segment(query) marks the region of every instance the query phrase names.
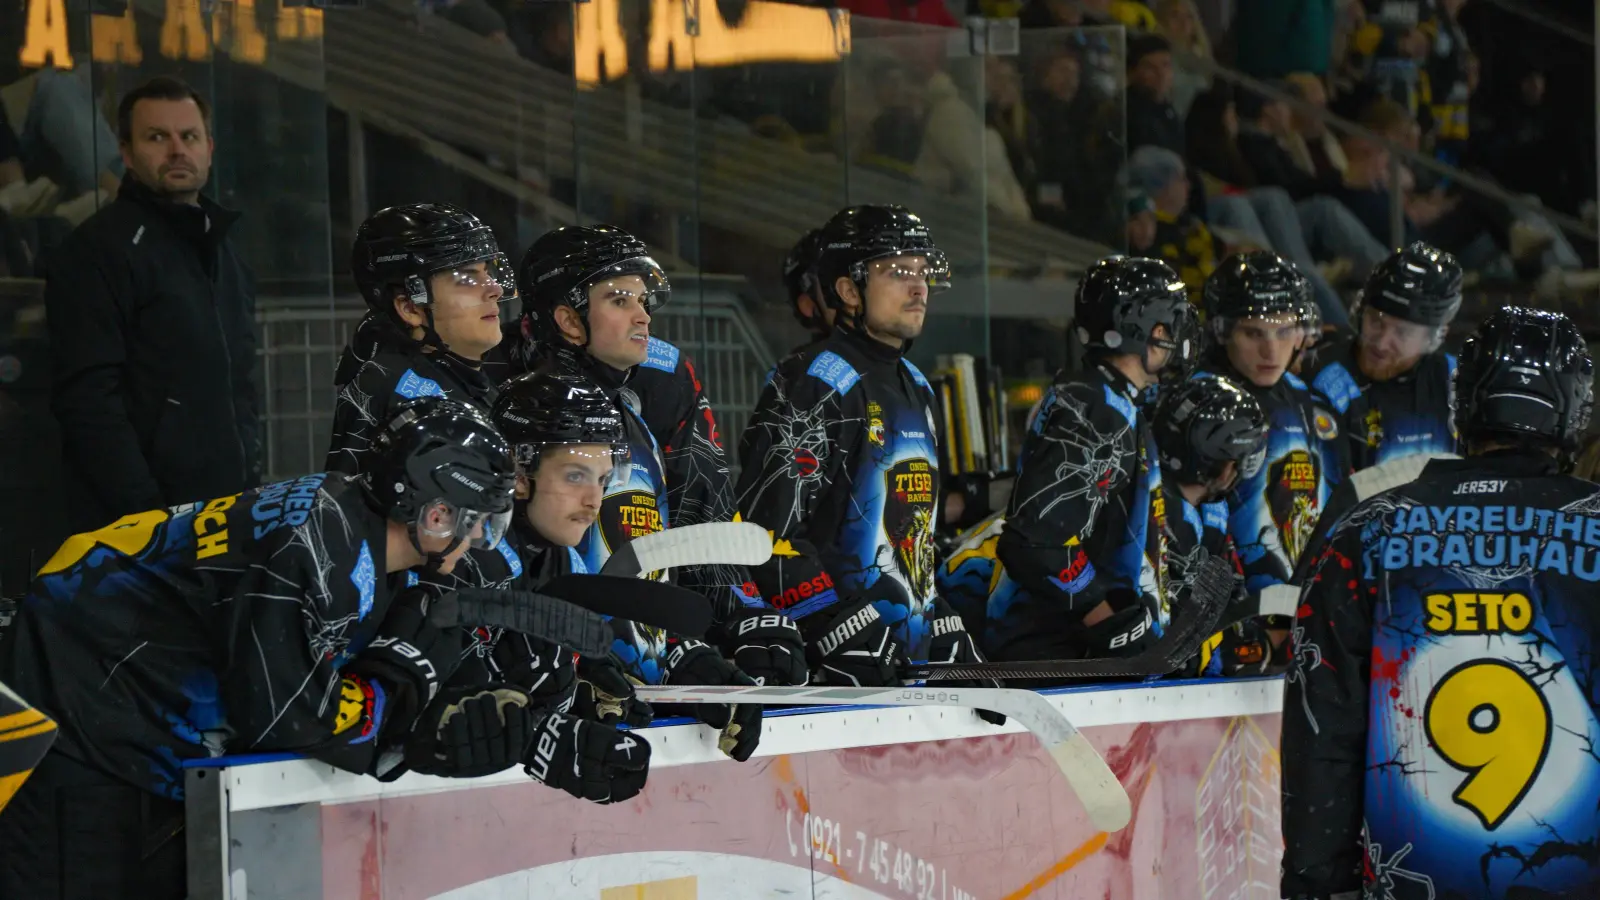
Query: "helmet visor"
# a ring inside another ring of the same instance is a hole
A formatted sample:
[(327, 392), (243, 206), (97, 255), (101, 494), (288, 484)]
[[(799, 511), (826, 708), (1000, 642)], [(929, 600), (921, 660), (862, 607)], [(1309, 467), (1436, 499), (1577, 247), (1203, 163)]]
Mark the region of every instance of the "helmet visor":
[(556, 444), (539, 444), (523, 443), (514, 448), (519, 473), (532, 480), (536, 479), (540, 489), (576, 493), (598, 483), (606, 494), (626, 485), (631, 478), (631, 450), (627, 443), (608, 444), (590, 443)]
[(475, 549), (493, 549), (505, 535), (512, 515), (511, 506), (500, 512), (491, 512), (458, 508), (444, 499), (440, 499), (424, 505), (416, 523), (417, 534), (431, 538), (444, 539), (452, 545), (464, 543)]
[(443, 276), (456, 286), (468, 290), (481, 290), (496, 286), (501, 289), (500, 303), (515, 301), (518, 295), (514, 272), (508, 258), (503, 254), (497, 253), (486, 258), (439, 270), (432, 274)]
[[(631, 276), (639, 276), (643, 283), (643, 294), (640, 299), (646, 310), (652, 313), (667, 302), (670, 297), (670, 285), (664, 272), (657, 262), (649, 256), (639, 256), (625, 259), (586, 274), (576, 291), (578, 295), (572, 298), (574, 308), (581, 308), (590, 301), (592, 289), (598, 285)], [(624, 290), (628, 289), (613, 285), (613, 289)]]

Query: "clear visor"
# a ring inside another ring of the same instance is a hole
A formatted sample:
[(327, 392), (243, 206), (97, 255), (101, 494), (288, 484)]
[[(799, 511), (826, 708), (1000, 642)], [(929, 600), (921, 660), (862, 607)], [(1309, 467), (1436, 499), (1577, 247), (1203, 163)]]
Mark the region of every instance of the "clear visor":
[(501, 290), (499, 302), (510, 302), (516, 300), (518, 295), (514, 271), (507, 257), (502, 253), (490, 257), (433, 273), (447, 279), (458, 287), (470, 290), (497, 287)]
[(567, 493), (579, 493), (597, 484), (606, 493), (619, 489), (629, 481), (631, 474), (631, 452), (628, 444), (518, 444), (515, 449), (517, 472), (535, 482), (540, 490), (549, 490)]
[(924, 251), (909, 251), (905, 253), (870, 260), (867, 264), (867, 269), (870, 273), (897, 283), (910, 284), (925, 284), (930, 293), (942, 291), (951, 287), (952, 281), (948, 259), (941, 251), (932, 249)]
[(418, 535), (464, 543), (475, 549), (493, 549), (505, 535), (512, 515), (510, 507), (500, 513), (458, 509), (447, 501), (440, 499), (425, 505), (416, 524)]
[[(626, 259), (589, 274), (577, 290), (581, 297), (574, 297), (575, 301), (592, 302), (624, 295), (638, 296), (647, 311), (653, 312), (670, 299), (670, 285), (664, 271), (653, 258), (645, 256)], [(626, 276), (637, 276), (642, 283), (643, 291), (641, 296), (633, 279)], [(604, 286), (602, 294), (596, 297), (594, 290), (598, 286)]]
[(1238, 468), (1240, 475), (1240, 479), (1246, 479), (1254, 477), (1262, 469), (1267, 451), (1266, 441), (1262, 441), (1258, 447), (1240, 461)]

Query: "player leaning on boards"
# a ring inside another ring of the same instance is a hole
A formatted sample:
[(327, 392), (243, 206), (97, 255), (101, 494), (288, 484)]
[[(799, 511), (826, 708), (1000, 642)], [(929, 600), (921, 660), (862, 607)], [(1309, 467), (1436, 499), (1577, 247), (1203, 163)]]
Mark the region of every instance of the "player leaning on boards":
[(359, 227), (351, 253), (351, 272), (369, 309), (344, 350), (335, 377), (337, 393), (331, 444), (325, 465), (331, 471), (357, 474), (374, 432), (392, 417), (393, 408), (405, 400), (422, 396), (441, 396), (468, 403), (486, 414), (494, 400), (494, 385), (482, 370), (482, 357), (500, 341), (500, 305), (517, 297), (510, 263), (500, 251), (492, 231), (469, 212), (444, 203), (418, 203), (387, 208), (374, 213)]
[[(1290, 371), (1304, 344), (1307, 324), (1315, 315), (1310, 285), (1293, 264), (1271, 252), (1252, 252), (1229, 256), (1207, 280), (1203, 292), (1207, 322), (1216, 343), (1194, 377), (1226, 376), (1255, 398), (1267, 415), (1269, 430), (1265, 459), (1257, 471), (1241, 480), (1229, 497), (1229, 529), (1244, 569), (1246, 587), (1258, 608), (1293, 607), (1294, 589), (1287, 584), (1314, 530), (1332, 488), (1348, 475), (1348, 455), (1333, 409)], [(1277, 648), (1287, 636), (1288, 623), (1280, 618), (1271, 620), (1269, 634)]]
[[(537, 358), (520, 362), (538, 372), (577, 375), (593, 380), (621, 414), (631, 457), (626, 478), (606, 491), (596, 518), (577, 548), (588, 571), (599, 572), (613, 552), (631, 539), (667, 528), (672, 520), (662, 457), (642, 414), (639, 399), (627, 385), (634, 370), (648, 358), (650, 311), (664, 302), (671, 288), (643, 243), (627, 233), (609, 226), (561, 227), (541, 237), (526, 251), (517, 271), (524, 302), (525, 332), (537, 339)], [(632, 646), (622, 653), (630, 673), (643, 682), (709, 685), (753, 683), (754, 677), (785, 684), (805, 680), (798, 633), (790, 622), (747, 596), (739, 584), (720, 586), (714, 599), (732, 636), (720, 649), (700, 640), (678, 638), (644, 626), (631, 629)], [(692, 710), (697, 719), (724, 733), (721, 744), (734, 759), (746, 760), (758, 743), (761, 726), (760, 707), (701, 705)]]
[(1083, 373), (1059, 372), (1030, 422), (1021, 453), (1018, 477), (995, 552), (1003, 570), (988, 598), (985, 649), (998, 660), (1026, 660), (1102, 658), (1137, 654), (1161, 635), (1170, 611), (1163, 587), (1162, 540), (1165, 512), (1156, 447), (1139, 397), (1170, 368), (1182, 369), (1193, 357), (1196, 328), (1183, 283), (1166, 263), (1146, 258), (1112, 257), (1097, 262), (1080, 282), (1074, 302), (1076, 327), (1089, 355)]
[(920, 219), (904, 207), (867, 205), (842, 209), (821, 230), (816, 270), (823, 297), (836, 313), (833, 333), (784, 360), (770, 378), (741, 442), (740, 506), (746, 520), (768, 527), (776, 537), (773, 559), (752, 571), (763, 597), (800, 623), (813, 676), (825, 683), (869, 686), (899, 684), (898, 668), (907, 658), (956, 662), (982, 659), (959, 619), (934, 593), (934, 536), (940, 491), (934, 397), (926, 379), (904, 356), (912, 340), (921, 333), (932, 287), (948, 282), (948, 265)]
[(404, 571), (420, 566), (449, 572), (471, 544), (492, 545), (510, 518), (515, 470), (508, 445), (479, 414), (460, 404), (438, 399), (423, 414), (405, 408), (374, 443), (369, 478), (316, 474), (206, 502), (130, 515), (103, 529), (71, 538), (42, 566), (0, 648), (0, 678), (60, 724), (59, 741), (0, 818), (0, 896), (36, 898), (135, 897), (163, 900), (185, 896), (182, 762), (232, 753), (275, 750), (305, 753), (350, 772), (378, 774), (405, 752), (414, 724), (422, 737), (448, 732), (459, 707), (430, 702), (449, 679), (461, 655), (460, 628), (434, 629), (427, 616), (428, 592), (405, 588)]
[(1315, 349), (1301, 374), (1337, 411), (1356, 471), (1413, 455), (1456, 452), (1456, 435), (1451, 416), (1451, 383), (1457, 359), (1439, 348), (1461, 304), (1462, 271), (1454, 256), (1419, 242), (1395, 252), (1373, 269), (1355, 309), (1358, 334)]
[(1600, 627), (1595, 602), (1600, 573), (1600, 488), (1564, 474), (1590, 419), (1593, 364), (1577, 327), (1562, 315), (1511, 307), (1493, 313), (1461, 350), (1456, 377), (1456, 423), (1468, 458), (1430, 461), (1415, 481), (1360, 502), (1335, 525), (1302, 593), (1283, 717), (1283, 894), (1296, 900), (1349, 896), (1494, 898), (1599, 896), (1600, 768), (1594, 753), (1600, 737)]

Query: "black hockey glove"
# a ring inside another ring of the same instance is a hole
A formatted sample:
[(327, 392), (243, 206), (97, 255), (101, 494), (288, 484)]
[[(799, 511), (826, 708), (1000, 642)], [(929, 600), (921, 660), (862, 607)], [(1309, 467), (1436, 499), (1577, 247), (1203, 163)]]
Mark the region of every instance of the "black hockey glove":
[(891, 629), (869, 600), (838, 603), (838, 612), (816, 615), (802, 621), (802, 633), (806, 639), (807, 658), (817, 683), (866, 687), (892, 687), (901, 685), (900, 670), (907, 662), (905, 651)]
[[(935, 601), (935, 616), (930, 623), (932, 636), (928, 659), (930, 663), (966, 664), (987, 662), (960, 618), (942, 599)], [(960, 687), (1000, 688), (1001, 684), (992, 678), (954, 681), (940, 681), (939, 684)], [(1007, 723), (1007, 717), (999, 713), (979, 708), (974, 710), (980, 719), (1001, 727)]]
[(638, 794), (647, 781), (651, 747), (643, 736), (608, 725), (584, 720), (550, 710), (535, 720), (533, 740), (524, 755), (524, 771), (534, 780), (586, 800), (602, 804), (624, 801)]
[(620, 723), (632, 728), (643, 728), (653, 720), (653, 708), (635, 695), (633, 685), (618, 662), (610, 657), (596, 657), (580, 656), (577, 665), (578, 679), (572, 713), (582, 719), (613, 725)]
[(409, 733), (418, 716), (434, 699), (456, 669), (463, 650), (463, 632), (456, 628), (438, 629), (429, 621), (428, 610), (434, 604), (452, 602), (453, 593), (435, 596), (435, 592), (422, 586), (405, 589), (394, 597), (374, 639), (348, 665), (353, 673), (377, 679), (388, 689), (390, 696), (382, 727), (384, 735), (398, 736)]
[(507, 631), (502, 634), (494, 649), (494, 659), (507, 682), (527, 692), (532, 708), (552, 708), (565, 712), (573, 705), (578, 676), (573, 653), (570, 649), (538, 637)]
[(528, 695), (517, 687), (500, 684), (483, 686), (446, 687), (423, 713), (405, 746), (405, 760), (409, 769), (423, 774), (462, 778), (478, 777), (502, 771), (523, 760), (533, 733), (534, 716), (530, 712)]
[[(716, 649), (700, 640), (669, 638), (663, 682), (667, 684), (688, 685), (756, 685), (755, 681), (723, 657)], [(742, 762), (749, 758), (758, 745), (762, 729), (761, 706), (752, 704), (688, 704), (687, 709), (694, 718), (720, 732), (718, 743), (720, 750), (734, 760)]]
[(1221, 674), (1226, 677), (1249, 677), (1267, 675), (1273, 662), (1273, 649), (1260, 621), (1253, 619), (1236, 623), (1221, 632), (1222, 640), (1214, 652), (1221, 657)]
[(809, 677), (804, 642), (796, 624), (785, 615), (768, 608), (746, 607), (735, 612), (717, 629), (715, 642), (740, 670), (762, 684), (772, 686), (805, 685)]
[(1142, 600), (1130, 591), (1112, 591), (1107, 600), (1113, 611), (1109, 617), (1093, 625), (1084, 626), (1081, 636), (1087, 658), (1114, 658), (1134, 656), (1157, 641), (1152, 614)]

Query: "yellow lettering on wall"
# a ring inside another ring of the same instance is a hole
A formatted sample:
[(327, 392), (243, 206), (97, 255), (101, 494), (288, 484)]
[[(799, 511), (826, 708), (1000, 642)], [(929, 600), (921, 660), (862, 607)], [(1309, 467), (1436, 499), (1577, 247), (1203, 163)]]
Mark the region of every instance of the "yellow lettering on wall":
[(255, 0), (234, 0), (218, 7), (212, 18), (212, 34), (214, 46), (227, 49), (229, 56), (237, 61), (260, 64), (266, 60), (266, 39), (260, 30), (256, 19)]
[(197, 0), (166, 0), (166, 10), (160, 37), (160, 53), (167, 58), (200, 61), (208, 59), (210, 54), (207, 34)]
[[(698, 35), (690, 36), (683, 3), (678, 0), (652, 0), (646, 63), (655, 72), (763, 62), (834, 62), (850, 52), (850, 26), (848, 13), (839, 12), (837, 26), (830, 10), (762, 0), (750, 0), (738, 27), (729, 26), (713, 1), (699, 0), (691, 5), (698, 17)], [(594, 0), (576, 5), (574, 24), (575, 72), (578, 82), (590, 85), (619, 78), (627, 72), (629, 61), (619, 22), (619, 0)]]
[(29, 68), (51, 66), (62, 69), (71, 69), (75, 65), (69, 50), (65, 0), (28, 0), (27, 17), (24, 42), (19, 54), (19, 60), (22, 66)]
[(308, 6), (296, 7), (283, 7), (282, 0), (278, 1), (276, 36), (281, 40), (299, 40), (320, 39), (323, 35), (323, 10)]
[(91, 21), (92, 57), (95, 62), (139, 65), (142, 61), (142, 51), (138, 43), (136, 21), (131, 3), (121, 17), (98, 14), (93, 15)]
[(619, 9), (618, 0), (592, 0), (585, 3), (574, 4), (574, 54), (576, 79), (581, 84), (594, 84), (618, 78), (626, 74), (628, 65), (626, 48), (618, 19)]

